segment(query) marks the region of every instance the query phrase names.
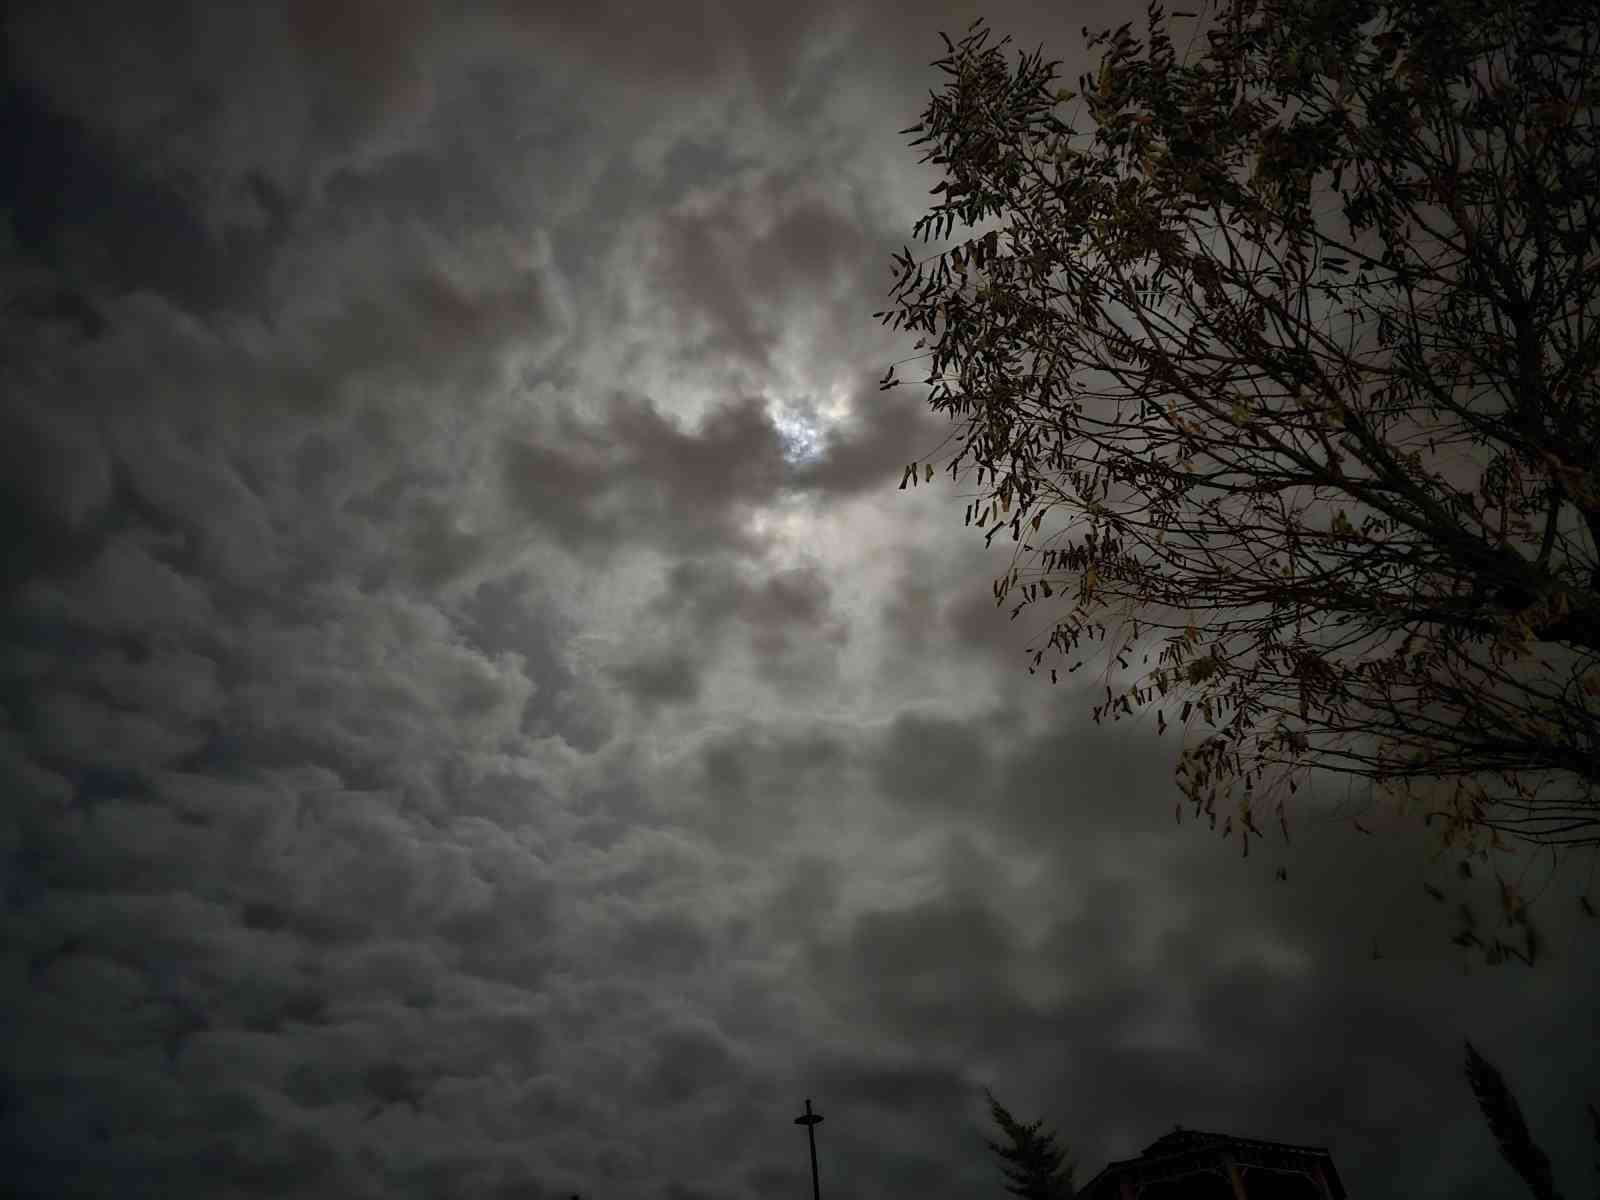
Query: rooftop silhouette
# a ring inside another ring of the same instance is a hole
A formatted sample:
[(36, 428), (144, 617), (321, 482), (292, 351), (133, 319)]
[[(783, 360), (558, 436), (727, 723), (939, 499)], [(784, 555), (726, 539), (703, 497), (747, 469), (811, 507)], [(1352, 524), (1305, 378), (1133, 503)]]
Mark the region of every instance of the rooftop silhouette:
[(1327, 1149), (1179, 1128), (1148, 1145), (1138, 1158), (1110, 1162), (1078, 1191), (1079, 1200), (1345, 1200), (1346, 1192)]

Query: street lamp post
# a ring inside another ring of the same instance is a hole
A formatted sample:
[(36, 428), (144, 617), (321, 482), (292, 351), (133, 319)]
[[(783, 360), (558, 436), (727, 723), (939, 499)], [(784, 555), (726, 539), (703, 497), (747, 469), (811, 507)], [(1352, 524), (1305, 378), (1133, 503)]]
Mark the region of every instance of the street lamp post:
[(805, 1102), (806, 1112), (794, 1120), (794, 1124), (807, 1126), (813, 1187), (813, 1200), (820, 1200), (820, 1194), (814, 1129), (823, 1119), (822, 1115), (812, 1112), (811, 1101), (808, 1097)]

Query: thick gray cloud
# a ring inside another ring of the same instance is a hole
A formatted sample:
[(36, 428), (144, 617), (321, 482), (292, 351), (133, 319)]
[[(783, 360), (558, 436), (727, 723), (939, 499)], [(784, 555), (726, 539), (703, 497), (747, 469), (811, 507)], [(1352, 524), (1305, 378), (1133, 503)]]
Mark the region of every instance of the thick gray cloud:
[[(949, 484), (896, 492), (903, 463), (928, 456), (948, 431), (910, 392), (877, 393), (883, 364), (910, 351), (870, 321), (930, 179), (896, 137), (936, 81), (925, 62), (969, 13), (843, 5), (440, 5), (306, 2), (261, 5), (28, 3), (7, 10), (0, 327), (0, 852), (3, 862), (0, 1147), (14, 1191), (29, 1196), (767, 1196), (808, 1186), (798, 1106), (814, 1097), (829, 1195), (992, 1195), (982, 1088), (1057, 1127), (1085, 1170), (1136, 1151), (1174, 1123), (1331, 1146), (1353, 1194), (1499, 1196), (1508, 1182), (1459, 1072), (1466, 1035), (1512, 1076), (1568, 1187), (1582, 1181), (1581, 1088), (1596, 1079), (1593, 937), (1557, 920), (1539, 973), (1458, 973), (1416, 828), (1394, 819), (1370, 839), (1344, 821), (1347, 798), (1316, 793), (1296, 813), (1293, 844), (1227, 842), (1173, 809), (1173, 734), (1086, 720), (1098, 683), (1028, 678), (1022, 652), (1042, 632), (995, 609), (987, 582), (1008, 552), (962, 537)], [(1068, 14), (1021, 3), (994, 11), (995, 24), (1072, 57), (1079, 26), (1126, 19), (1115, 6)]]

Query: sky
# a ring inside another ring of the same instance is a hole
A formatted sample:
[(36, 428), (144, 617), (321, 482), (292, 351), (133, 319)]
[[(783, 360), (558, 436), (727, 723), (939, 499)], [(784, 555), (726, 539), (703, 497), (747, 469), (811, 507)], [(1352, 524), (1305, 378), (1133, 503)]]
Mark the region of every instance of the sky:
[[(1290, 844), (1239, 845), (1175, 814), (1177, 733), (1089, 719), (1101, 688), (1089, 669), (1053, 688), (1023, 654), (1041, 629), (1008, 622), (989, 587), (1010, 553), (961, 527), (962, 487), (895, 485), (950, 432), (916, 386), (880, 393), (875, 380), (910, 348), (872, 319), (936, 177), (900, 136), (940, 78), (927, 64), (977, 13), (956, 4), (311, 1), (234, 4), (49, 0), (5, 8), (0, 261), (0, 849), (5, 902), (0, 950), (0, 1153), (19, 1196), (740, 1199), (807, 1195), (804, 1100), (817, 1107), (821, 1193), (835, 1200), (997, 1196), (984, 1091), (1056, 1130), (1086, 1178), (1176, 1126), (1328, 1147), (1351, 1195), (1477, 1198), (1517, 1194), (1463, 1080), (1465, 1037), (1507, 1074), (1568, 1195), (1594, 1187), (1582, 1103), (1600, 1098), (1595, 927), (1556, 920), (1547, 963), (1487, 969), (1448, 944), (1449, 918), (1422, 890), (1431, 842), (1387, 809), (1352, 828), (1353, 797), (1328, 788), (1302, 797)], [(1081, 34), (1140, 14), (1100, 3), (984, 6), (993, 26), (1084, 69)]]

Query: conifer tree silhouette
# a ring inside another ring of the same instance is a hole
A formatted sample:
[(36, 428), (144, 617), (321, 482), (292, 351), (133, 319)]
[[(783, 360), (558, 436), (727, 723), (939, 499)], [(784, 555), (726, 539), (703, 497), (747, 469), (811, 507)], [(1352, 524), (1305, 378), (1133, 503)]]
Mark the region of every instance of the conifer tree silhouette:
[[(1560, 1193), (1556, 1192), (1550, 1158), (1533, 1140), (1519, 1105), (1500, 1072), (1480, 1054), (1468, 1039), (1465, 1044), (1466, 1052), (1465, 1071), (1470, 1085), (1502, 1156), (1525, 1182), (1536, 1200), (1561, 1200)], [(1600, 1140), (1600, 1118), (1595, 1118), (1592, 1104), (1589, 1111), (1596, 1122), (1596, 1137)]]
[(989, 1148), (1001, 1160), (1007, 1191), (1023, 1200), (1069, 1200), (1076, 1195), (1073, 1180), (1075, 1166), (1070, 1155), (1056, 1144), (1054, 1132), (1041, 1132), (1042, 1121), (1021, 1123), (986, 1089), (992, 1117), (1009, 1141), (1008, 1146), (986, 1141)]

